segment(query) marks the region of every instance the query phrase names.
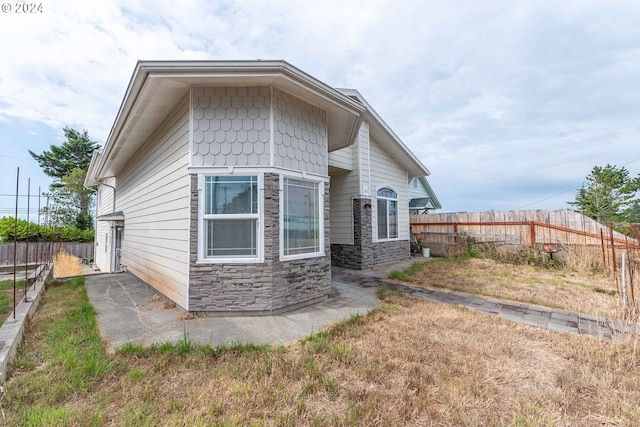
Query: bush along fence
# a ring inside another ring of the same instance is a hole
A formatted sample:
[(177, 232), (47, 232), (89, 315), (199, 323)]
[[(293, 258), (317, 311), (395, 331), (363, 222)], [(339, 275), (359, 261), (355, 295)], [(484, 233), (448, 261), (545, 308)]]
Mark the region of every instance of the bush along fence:
[[(493, 245), (517, 247), (529, 247), (535, 252), (541, 253), (553, 260), (556, 253), (577, 253), (581, 247), (583, 255), (587, 249), (593, 258), (600, 258), (598, 264), (611, 273), (616, 283), (616, 288), (628, 308), (634, 313), (634, 318), (640, 311), (640, 296), (636, 290), (638, 280), (637, 275), (640, 265), (640, 232), (637, 224), (626, 224), (624, 228), (628, 234), (624, 234), (579, 213), (568, 210), (545, 211), (540, 209), (519, 211), (467, 212), (418, 215), (412, 215), (410, 219), (412, 234), (425, 246), (435, 248), (471, 241), (477, 245)], [(445, 250), (435, 251), (432, 248), (431, 253), (444, 255)]]

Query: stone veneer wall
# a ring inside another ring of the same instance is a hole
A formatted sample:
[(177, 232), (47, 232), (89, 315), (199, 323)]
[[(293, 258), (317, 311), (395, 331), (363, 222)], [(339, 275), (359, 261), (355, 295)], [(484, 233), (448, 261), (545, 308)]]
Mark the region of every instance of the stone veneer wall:
[[(190, 268), (189, 311), (214, 312), (227, 314), (236, 313), (267, 314), (325, 299), (331, 290), (331, 261), (329, 255), (299, 260), (281, 261), (279, 253), (279, 207), (280, 201), (279, 174), (264, 174), (264, 222), (263, 226), (265, 259), (263, 263), (235, 264), (219, 264), (197, 263), (198, 227), (198, 204), (197, 175), (193, 174), (191, 178)], [(325, 248), (329, 248), (329, 189), (328, 182), (325, 186)]]
[(354, 237), (354, 245), (342, 244), (331, 244), (331, 259), (333, 265), (362, 269), (370, 268), (378, 264), (409, 258), (411, 256), (410, 249), (410, 240), (379, 242), (373, 242), (372, 224), (371, 199), (367, 198), (353, 199)]

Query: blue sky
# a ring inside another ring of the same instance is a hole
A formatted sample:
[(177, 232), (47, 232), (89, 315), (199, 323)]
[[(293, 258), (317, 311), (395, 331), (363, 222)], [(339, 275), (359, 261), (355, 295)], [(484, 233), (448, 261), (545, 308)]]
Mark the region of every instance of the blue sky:
[[(272, 0), (208, 1), (91, 1), (44, 0), (41, 14), (0, 13), (0, 215), (14, 215), (16, 168), (20, 167), (20, 193), (27, 194), (27, 178), (31, 178), (31, 193), (46, 189), (50, 182), (26, 150), (40, 152), (63, 142), (63, 125), (86, 131), (102, 145), (107, 137), (137, 60), (190, 59), (283, 59), (332, 86), (357, 89), (433, 174), (428, 178), (446, 212), (518, 209), (565, 209), (594, 166), (624, 165), (634, 177), (640, 173), (640, 5), (638, 1), (497, 1), (369, 0), (365, 3), (350, 0), (314, 2)], [(26, 211), (26, 198), (20, 198), (21, 213)]]

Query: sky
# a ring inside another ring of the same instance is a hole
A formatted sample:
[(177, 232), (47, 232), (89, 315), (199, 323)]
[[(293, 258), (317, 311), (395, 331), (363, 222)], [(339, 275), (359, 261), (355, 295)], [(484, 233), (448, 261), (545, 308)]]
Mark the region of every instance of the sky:
[[(90, 137), (102, 145), (106, 140), (138, 60), (208, 60), (283, 59), (332, 87), (357, 89), (430, 171), (428, 179), (445, 212), (526, 209), (567, 209), (594, 166), (614, 165), (625, 168), (635, 177), (640, 171), (640, 2), (609, 0), (434, 1), (430, 0), (329, 0), (317, 1), (269, 0), (210, 1), (126, 0), (92, 1), (44, 0), (29, 14), (17, 2), (3, 3), (0, 15), (0, 217), (14, 215), (16, 187), (20, 194), (46, 192), (50, 182), (27, 151), (40, 153), (64, 142), (63, 126), (88, 131)], [(18, 198), (20, 218), (27, 213), (27, 197)], [(29, 211), (37, 209), (38, 199), (32, 196)]]

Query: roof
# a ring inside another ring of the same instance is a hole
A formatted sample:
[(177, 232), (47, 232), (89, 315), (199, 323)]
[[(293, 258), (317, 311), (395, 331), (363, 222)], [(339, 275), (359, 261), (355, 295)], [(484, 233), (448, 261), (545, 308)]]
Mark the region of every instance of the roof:
[(125, 165), (128, 160), (148, 139), (163, 121), (189, 94), (192, 86), (271, 86), (289, 93), (324, 110), (327, 116), (329, 151), (347, 147), (353, 143), (361, 122), (364, 109), (360, 103), (282, 60), (267, 61), (138, 61), (102, 153), (96, 161), (91, 179), (95, 180), (116, 175)]
[(125, 217), (123, 211), (116, 211), (118, 212), (113, 212), (108, 214), (102, 215), (97, 217), (97, 221), (124, 221)]
[[(437, 209), (441, 209), (442, 206), (434, 191), (430, 185), (428, 181), (426, 176), (418, 176), (409, 181), (411, 181), (414, 179), (421, 183), (429, 199), (431, 199), (431, 204), (434, 205), (430, 208)], [(410, 201), (410, 209), (411, 207), (411, 203)]]
[(409, 204), (409, 208), (412, 209), (421, 209), (434, 208), (433, 204), (431, 203), (431, 199), (430, 197), (427, 197), (423, 198), (415, 198), (410, 200)]
[(409, 179), (421, 176), (430, 175), (429, 171), (426, 167), (408, 148), (403, 142), (384, 121), (374, 109), (358, 91), (354, 89), (337, 89), (341, 92), (353, 98), (366, 107), (365, 118), (369, 123), (369, 128), (371, 133), (387, 152), (401, 164), (407, 168)]

